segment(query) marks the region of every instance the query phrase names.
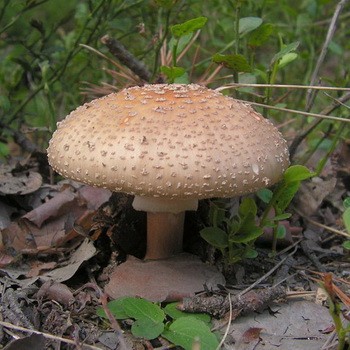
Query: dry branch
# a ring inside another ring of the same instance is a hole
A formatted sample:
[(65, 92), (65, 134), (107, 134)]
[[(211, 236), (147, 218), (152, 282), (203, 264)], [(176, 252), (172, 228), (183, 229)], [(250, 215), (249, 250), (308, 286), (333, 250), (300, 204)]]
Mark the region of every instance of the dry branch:
[(233, 320), (242, 314), (246, 314), (250, 312), (259, 311), (267, 307), (270, 303), (276, 299), (284, 298), (287, 295), (284, 287), (279, 286), (258, 290), (252, 290), (243, 295), (233, 296), (231, 294), (231, 304), (228, 295), (214, 294), (209, 296), (207, 295), (199, 295), (188, 298), (184, 298), (183, 302), (178, 306), (182, 311), (191, 312), (205, 312), (217, 318), (223, 317), (230, 309), (230, 303), (232, 307), (232, 318)]
[(106, 45), (110, 52), (112, 54), (123, 64), (142, 79), (147, 82), (150, 82), (151, 78), (151, 74), (144, 64), (136, 58), (116, 39), (112, 38), (106, 35), (101, 38), (101, 42)]

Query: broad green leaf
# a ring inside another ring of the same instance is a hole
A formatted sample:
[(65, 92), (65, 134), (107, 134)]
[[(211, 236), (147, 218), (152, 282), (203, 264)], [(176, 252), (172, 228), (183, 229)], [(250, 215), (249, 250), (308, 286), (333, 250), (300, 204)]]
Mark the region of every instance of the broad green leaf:
[(286, 45), (274, 56), (272, 60), (272, 64), (273, 64), (283, 58), (282, 57), (291, 52), (296, 50), (298, 47), (300, 43), (298, 42), (293, 42), (292, 44)]
[(226, 248), (228, 245), (228, 236), (226, 232), (221, 229), (217, 227), (209, 227), (202, 229), (200, 232), (201, 237), (205, 240), (211, 245), (215, 247), (215, 248), (222, 249)]
[(123, 307), (125, 312), (128, 316), (137, 320), (144, 319), (156, 324), (163, 321), (165, 317), (164, 311), (157, 305), (151, 302), (144, 299), (138, 298), (128, 297), (123, 300)]
[(348, 197), (344, 199), (343, 204), (344, 208), (350, 208), (350, 197)]
[(278, 68), (280, 68), (280, 69), (284, 67), (293, 61), (298, 57), (298, 54), (294, 53), (295, 52), (291, 52), (286, 54), (279, 60), (278, 64)]
[(255, 239), (260, 236), (263, 232), (263, 229), (257, 226), (256, 227), (255, 219), (255, 215), (252, 213), (247, 213), (247, 215), (243, 218), (239, 229), (237, 233), (230, 235), (229, 240), (230, 242), (237, 243), (247, 243)]
[(252, 46), (253, 47), (257, 47), (263, 45), (270, 37), (273, 33), (275, 29), (274, 25), (270, 23), (265, 23), (260, 26), (249, 34), (248, 45)]
[(172, 37), (169, 42), (168, 47), (169, 45), (169, 50), (172, 52), (175, 45), (176, 45), (176, 52), (178, 56), (184, 49), (190, 41), (193, 35), (192, 33), (189, 34), (185, 35), (178, 39), (176, 39)]
[(243, 36), (259, 27), (262, 23), (263, 22), (261, 18), (257, 17), (244, 17), (239, 20), (239, 32), (240, 36)]
[(240, 231), (236, 234), (232, 236), (232, 239), (230, 236), (230, 241), (234, 243), (248, 243), (256, 239), (262, 235), (263, 231), (263, 229), (255, 226), (256, 227), (252, 227), (249, 231), (244, 230)]
[(0, 94), (0, 109), (1, 109), (5, 112), (6, 112), (10, 109), (11, 105), (11, 103), (8, 97), (7, 96), (2, 94), (1, 96)]
[(10, 151), (8, 145), (6, 143), (0, 142), (0, 157), (4, 157), (9, 155)]
[(348, 241), (343, 242), (342, 246), (346, 249), (349, 250), (350, 250), (350, 240), (346, 240)]
[(258, 252), (254, 249), (249, 247), (249, 248), (246, 249), (244, 253), (244, 258), (253, 259), (257, 257), (258, 256)]
[(297, 181), (302, 181), (312, 177), (316, 174), (312, 172), (306, 167), (301, 165), (293, 165), (288, 168), (285, 172), (283, 176), (283, 180), (287, 183)]
[(209, 219), (213, 226), (219, 226), (223, 221), (226, 215), (226, 213), (225, 209), (221, 207), (217, 204), (215, 202), (211, 202), (210, 204), (209, 213)]
[[(117, 319), (125, 319), (129, 318), (129, 316), (124, 310), (124, 302), (127, 297), (123, 297), (110, 301), (107, 305), (108, 309), (110, 310), (113, 316)], [(99, 307), (96, 311), (97, 315), (103, 318), (108, 318), (104, 311), (102, 307)]]
[(193, 317), (206, 323), (208, 323), (211, 321), (211, 317), (207, 314), (201, 313), (188, 313), (178, 310), (177, 308), (178, 302), (173, 302), (175, 303), (170, 303), (166, 305), (163, 309), (167, 315), (171, 317), (174, 321), (175, 320), (181, 317)]
[(253, 70), (252, 69), (246, 58), (242, 55), (238, 54), (226, 55), (224, 55), (217, 53), (212, 57), (213, 62), (220, 64), (222, 64), (227, 68), (231, 69), (237, 72), (250, 72)]
[(181, 84), (189, 84), (190, 82), (189, 77), (187, 72), (184, 73), (184, 74), (179, 77), (177, 77), (174, 79), (174, 83)]
[(283, 225), (278, 225), (277, 228), (277, 238), (280, 239), (284, 238), (286, 234), (286, 227)]
[(142, 338), (149, 339), (149, 340), (157, 338), (164, 330), (164, 323), (162, 322), (154, 322), (151, 320), (143, 318), (142, 318), (135, 321), (132, 326), (131, 329), (132, 334), (136, 337)]
[(174, 81), (175, 79), (180, 77), (185, 73), (185, 69), (181, 67), (175, 67), (161, 66), (160, 69), (163, 74), (165, 74), (170, 81)]
[(207, 21), (207, 17), (198, 17), (185, 22), (180, 24), (178, 24), (171, 26), (171, 32), (173, 36), (177, 39), (181, 38), (182, 36), (187, 35), (196, 31), (200, 29), (205, 25)]
[(212, 333), (208, 325), (202, 321), (199, 320), (194, 317), (190, 316), (188, 317), (182, 317), (174, 321), (162, 334), (163, 337), (167, 339), (174, 344), (182, 347), (186, 350), (191, 350), (195, 339), (198, 339), (200, 343), (200, 350), (215, 350), (219, 344), (219, 342), (215, 335)]
[(300, 181), (294, 181), (287, 184), (284, 184), (281, 191), (277, 193), (279, 193), (278, 199), (277, 197), (275, 207), (277, 213), (283, 213), (290, 203), (294, 197), (299, 188), (300, 184)]
[(272, 218), (271, 220), (275, 221), (279, 221), (284, 220), (290, 218), (292, 214), (290, 213), (285, 213), (278, 215)]
[(239, 207), (239, 215), (243, 217), (245, 217), (247, 214), (252, 213), (255, 217), (257, 213), (257, 207), (255, 201), (251, 198), (244, 198), (242, 202)]
[(272, 198), (273, 194), (273, 192), (269, 189), (265, 188), (260, 190), (256, 193), (259, 199), (263, 201), (265, 204), (269, 203)]
[(345, 228), (346, 228), (347, 232), (349, 232), (350, 234), (350, 207), (348, 208), (344, 211), (344, 212), (342, 216)]

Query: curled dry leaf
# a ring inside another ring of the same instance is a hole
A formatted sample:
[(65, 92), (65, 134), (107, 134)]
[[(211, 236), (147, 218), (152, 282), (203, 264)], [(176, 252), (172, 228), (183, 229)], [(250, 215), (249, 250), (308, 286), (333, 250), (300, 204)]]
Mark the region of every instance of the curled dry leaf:
[(57, 302), (67, 307), (73, 303), (74, 301), (74, 297), (72, 291), (64, 284), (48, 280), (42, 285), (37, 293), (37, 297), (39, 298), (43, 298), (56, 301)]

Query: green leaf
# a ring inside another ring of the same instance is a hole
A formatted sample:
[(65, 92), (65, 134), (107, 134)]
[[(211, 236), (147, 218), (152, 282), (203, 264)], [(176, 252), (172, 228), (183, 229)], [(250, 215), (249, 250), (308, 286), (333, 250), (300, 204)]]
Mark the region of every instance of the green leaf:
[(254, 249), (250, 247), (248, 247), (245, 251), (243, 256), (244, 258), (253, 259), (257, 257), (258, 256), (258, 252)]
[(217, 53), (212, 57), (212, 61), (216, 63), (224, 65), (225, 67), (233, 70), (237, 72), (251, 72), (252, 70), (251, 66), (250, 65), (244, 56), (239, 54), (224, 55)]
[(11, 106), (11, 103), (9, 99), (6, 95), (0, 95), (0, 109), (2, 109), (4, 113), (5, 112), (9, 111)]
[(278, 68), (280, 69), (284, 67), (293, 61), (298, 57), (298, 54), (291, 52), (286, 54), (279, 60), (278, 64)]
[(263, 229), (257, 226), (255, 222), (255, 215), (252, 213), (248, 213), (243, 219), (241, 223), (241, 225), (237, 233), (230, 235), (229, 240), (230, 242), (237, 243), (246, 243), (250, 242), (258, 237), (263, 233)]
[(259, 27), (262, 23), (263, 21), (261, 18), (257, 17), (244, 17), (239, 20), (239, 33), (241, 37), (254, 30)]
[(221, 207), (217, 204), (213, 202), (210, 203), (209, 214), (209, 219), (213, 226), (219, 226), (223, 221), (225, 219), (226, 213), (225, 209)]
[(256, 193), (259, 199), (263, 201), (265, 204), (269, 203), (272, 198), (273, 194), (273, 192), (269, 189), (265, 188), (260, 190)]
[(173, 36), (177, 39), (181, 38), (183, 36), (194, 32), (200, 29), (205, 25), (207, 21), (207, 17), (198, 17), (193, 19), (192, 19), (181, 24), (178, 24), (171, 26), (171, 32)]
[(185, 69), (181, 67), (175, 67), (161, 66), (160, 69), (163, 74), (165, 74), (170, 81), (174, 81), (175, 79), (180, 77), (185, 73)]
[(244, 217), (250, 213), (252, 213), (254, 216), (255, 217), (257, 213), (257, 207), (255, 201), (251, 198), (244, 198), (239, 207), (239, 215)]
[(132, 326), (131, 329), (132, 334), (136, 337), (148, 339), (149, 340), (157, 338), (164, 330), (164, 323), (162, 322), (155, 322), (151, 320), (143, 318), (142, 318), (135, 321)]
[(316, 174), (312, 172), (306, 167), (301, 165), (293, 165), (288, 168), (285, 172), (283, 176), (283, 179), (286, 183), (298, 181), (302, 181), (312, 177)]
[[(125, 319), (129, 318), (129, 314), (125, 313), (124, 306), (124, 302), (127, 297), (122, 297), (109, 302), (107, 305), (108, 308), (116, 319)], [(103, 318), (108, 318), (104, 311), (102, 307), (99, 307), (96, 311), (97, 315)]]
[(201, 313), (189, 313), (191, 314), (178, 310), (177, 308), (178, 302), (173, 302), (175, 303), (170, 303), (166, 305), (163, 309), (167, 315), (171, 317), (174, 321), (175, 320), (181, 317), (193, 317), (206, 323), (208, 323), (211, 321), (211, 317), (207, 314)]
[(350, 250), (350, 240), (346, 240), (348, 241), (343, 242), (342, 246), (346, 249), (349, 250)]
[(277, 228), (277, 235), (276, 235), (278, 239), (281, 239), (285, 237), (286, 233), (286, 227), (283, 225), (278, 225)]
[(343, 205), (345, 209), (350, 208), (350, 197), (346, 197), (343, 202)]
[(347, 232), (349, 232), (350, 234), (350, 207), (348, 208), (344, 211), (344, 212), (342, 216), (345, 228), (346, 228)]
[(194, 317), (190, 316), (188, 317), (182, 317), (174, 321), (162, 334), (163, 337), (167, 339), (174, 344), (182, 347), (186, 350), (191, 350), (195, 339), (198, 339), (200, 343), (200, 350), (215, 350), (219, 344), (219, 342), (215, 335), (212, 333), (208, 325), (202, 321), (199, 320)]
[(271, 64), (273, 64), (277, 62), (282, 59), (283, 56), (291, 52), (296, 50), (298, 47), (300, 43), (298, 42), (294, 42), (292, 43), (284, 46), (273, 58)]
[(274, 25), (270, 23), (265, 23), (260, 26), (249, 34), (248, 45), (255, 47), (262, 46), (270, 37), (273, 33), (275, 29)]
[(222, 249), (226, 248), (228, 245), (228, 236), (226, 232), (221, 229), (217, 227), (209, 227), (202, 229), (200, 232), (201, 237), (205, 240), (211, 245), (215, 247), (215, 248)]
[(281, 190), (282, 191), (278, 191), (279, 195), (277, 199), (276, 200), (275, 208), (277, 213), (283, 213), (290, 203), (294, 197), (300, 186), (300, 181), (294, 181), (284, 185)]
[(291, 217), (293, 215), (290, 213), (282, 213), (284, 214), (277, 215), (270, 220), (276, 221), (280, 221), (285, 220)]
[(190, 34), (182, 36), (181, 38), (177, 39), (176, 40), (173, 36), (170, 40), (168, 46), (169, 46), (169, 50), (172, 52), (174, 48), (175, 45), (177, 54), (180, 54), (184, 49), (190, 41), (192, 37), (192, 33), (190, 33)]
[(148, 320), (156, 324), (163, 321), (165, 317), (164, 311), (157, 305), (151, 302), (144, 299), (131, 297), (126, 297), (128, 298), (123, 299), (123, 307), (125, 312), (128, 316), (137, 320), (142, 319)]

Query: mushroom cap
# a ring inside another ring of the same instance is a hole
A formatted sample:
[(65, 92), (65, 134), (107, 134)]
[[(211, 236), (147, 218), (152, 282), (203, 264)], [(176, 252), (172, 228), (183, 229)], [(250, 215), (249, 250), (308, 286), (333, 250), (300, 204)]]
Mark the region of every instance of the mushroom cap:
[(57, 127), (48, 146), (48, 159), (53, 169), (63, 176), (91, 185), (140, 196), (179, 199), (196, 199), (216, 197), (228, 197), (249, 193), (276, 183), (289, 165), (289, 155), (286, 142), (273, 124), (251, 108), (248, 104), (223, 95), (218, 92), (199, 85), (165, 84), (156, 84), (128, 88), (87, 103), (73, 111)]

